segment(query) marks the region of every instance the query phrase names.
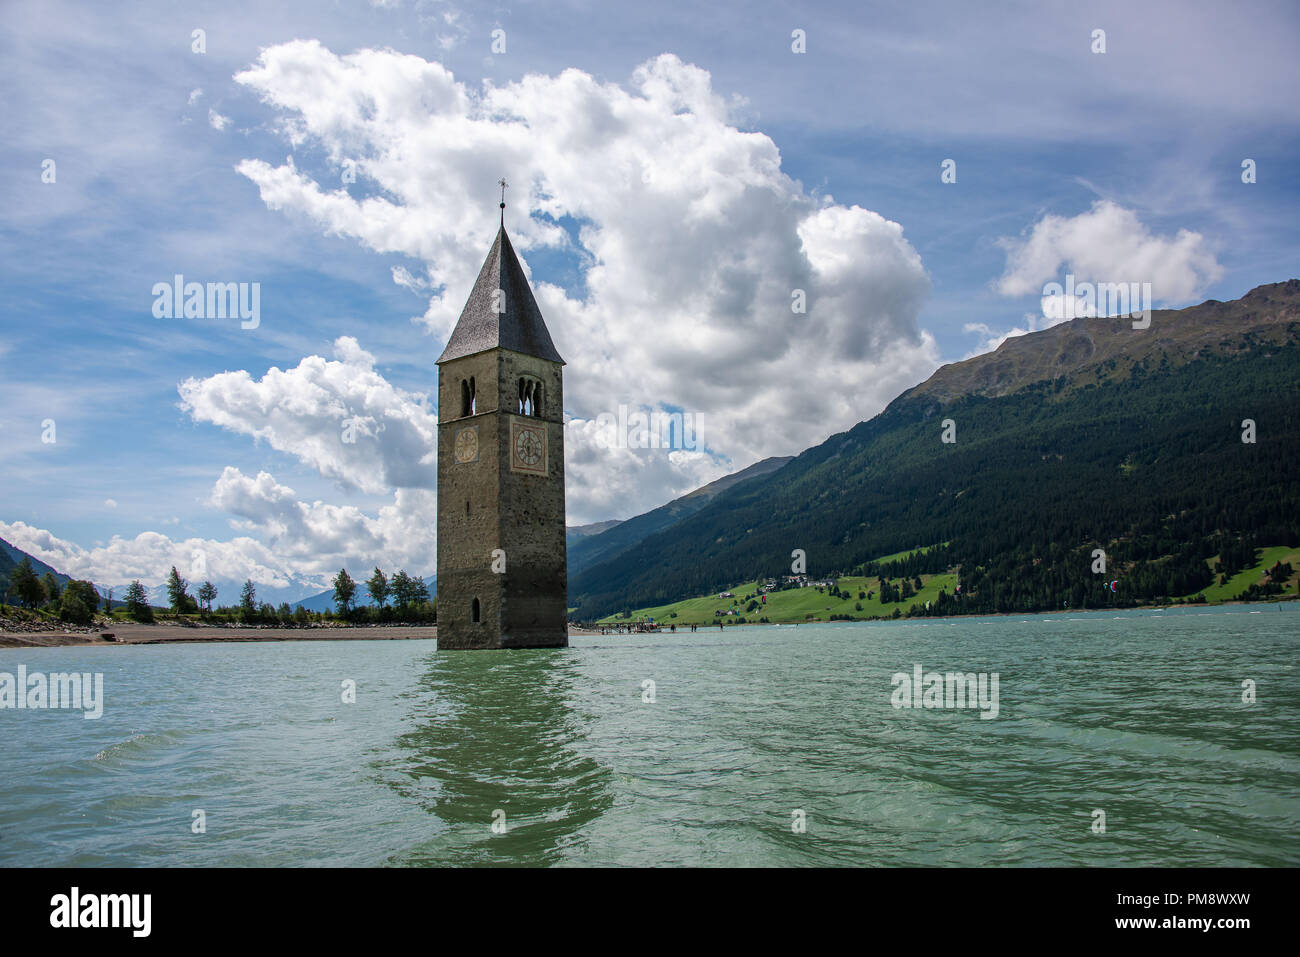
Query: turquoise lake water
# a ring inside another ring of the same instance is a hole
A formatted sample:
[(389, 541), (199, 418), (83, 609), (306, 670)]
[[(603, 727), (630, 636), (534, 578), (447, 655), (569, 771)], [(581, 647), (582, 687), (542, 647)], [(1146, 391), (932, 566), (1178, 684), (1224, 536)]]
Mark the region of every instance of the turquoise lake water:
[[(301, 642), (0, 650), (0, 671), (104, 672), (105, 707), (98, 721), (72, 711), (0, 710), (0, 866), (441, 865), (1300, 865), (1300, 606), (1218, 609), (740, 628), (710, 633), (573, 638), (569, 650), (439, 653), (432, 641)], [(925, 670), (999, 673), (998, 716), (982, 720), (977, 709), (895, 709), (891, 675)], [(191, 833), (196, 809), (204, 812), (207, 833)], [(345, 680), (356, 681), (356, 702), (341, 700)], [(1257, 686), (1254, 704), (1241, 700), (1246, 679)], [(1106, 833), (1093, 833), (1097, 809), (1106, 812)]]

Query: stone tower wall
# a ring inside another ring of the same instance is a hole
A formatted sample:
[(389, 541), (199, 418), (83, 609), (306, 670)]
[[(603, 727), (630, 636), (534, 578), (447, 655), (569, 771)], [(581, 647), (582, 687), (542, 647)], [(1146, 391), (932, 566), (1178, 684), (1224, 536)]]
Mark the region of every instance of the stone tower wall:
[[(567, 645), (567, 577), (564, 475), (562, 365), (546, 360), (504, 350), (500, 351), (500, 378), (502, 395), (510, 397), (510, 409), (517, 409), (518, 380), (526, 375), (542, 383), (542, 401), (537, 416), (524, 416), (511, 411), (500, 430), (501, 492), (501, 538), (507, 558), (507, 571), (503, 583), (503, 646), (512, 647)], [(510, 420), (543, 425), (547, 434), (547, 476), (513, 470)]]
[[(500, 348), (449, 361), (439, 368), (438, 476), (438, 636), (440, 649), (567, 646), (567, 570), (565, 536), (562, 365)], [(546, 476), (512, 470), (511, 421), (542, 426), (546, 432)], [(543, 384), (539, 415), (519, 415), (517, 409), (518, 379), (527, 375)], [(455, 460), (456, 436), (463, 428), (477, 428), (478, 460), (464, 464)], [(461, 381), (475, 377), (476, 413), (462, 417)], [(494, 548), (505, 552), (505, 574), (492, 571)], [(480, 622), (472, 622), (472, 600), (480, 601)]]

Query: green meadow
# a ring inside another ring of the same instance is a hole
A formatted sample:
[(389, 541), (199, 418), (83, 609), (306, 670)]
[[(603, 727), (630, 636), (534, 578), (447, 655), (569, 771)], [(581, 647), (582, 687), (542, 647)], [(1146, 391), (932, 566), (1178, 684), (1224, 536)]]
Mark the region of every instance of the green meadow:
[[(1266, 573), (1276, 562), (1289, 563), (1296, 571), (1286, 583), (1282, 595), (1273, 597), (1278, 598), (1296, 597), (1298, 584), (1297, 579), (1300, 575), (1300, 549), (1287, 546), (1272, 546), (1260, 548), (1261, 561), (1231, 577), (1223, 585), (1215, 584), (1202, 590), (1197, 594), (1203, 594), (1207, 602), (1231, 601), (1253, 584), (1263, 584)], [(1207, 559), (1207, 565), (1212, 569), (1219, 556)]]
[[(847, 598), (834, 596), (828, 589), (812, 586), (769, 592), (765, 604), (761, 601), (763, 580), (747, 582), (727, 589), (733, 597), (721, 598), (714, 594), (651, 607), (645, 607), (599, 619), (598, 624), (615, 625), (648, 618), (665, 625), (715, 625), (720, 621), (733, 624), (739, 616), (752, 623), (764, 618), (773, 623), (827, 622), (833, 615), (864, 619), (906, 615), (911, 607), (935, 600), (941, 590), (953, 595), (957, 582), (955, 573), (921, 575), (922, 589), (904, 601), (881, 603), (879, 585), (875, 577), (847, 576), (835, 578), (836, 585)], [(1252, 584), (1263, 583), (1268, 569), (1278, 562), (1289, 563), (1298, 570), (1286, 584), (1281, 598), (1295, 597), (1300, 584), (1300, 549), (1286, 546), (1261, 547), (1259, 563), (1233, 576), (1223, 585), (1215, 584), (1200, 591), (1207, 603), (1232, 601)], [(914, 549), (875, 559), (881, 564), (907, 557)], [(901, 586), (902, 578), (889, 580), (896, 586)], [(1206, 561), (1212, 569), (1217, 556)], [(725, 614), (732, 609), (738, 613), (734, 616)], [(749, 608), (752, 601), (760, 602), (756, 607)], [(869, 593), (871, 597), (859, 597), (859, 593)]]
[[(881, 603), (877, 579), (846, 575), (835, 580), (837, 585), (849, 598), (839, 598), (829, 593), (827, 589), (809, 586), (767, 593), (767, 603), (763, 604), (758, 590), (764, 581), (753, 581), (728, 589), (734, 598), (720, 598), (715, 595), (688, 599), (664, 605), (633, 610), (627, 615), (613, 615), (599, 620), (600, 624), (618, 624), (649, 617), (666, 625), (715, 624), (719, 621), (735, 621), (735, 616), (717, 616), (716, 612), (734, 609), (750, 623), (765, 618), (772, 622), (829, 621), (832, 614), (863, 618), (893, 616), (896, 609), (904, 616), (912, 605), (935, 600), (942, 589), (952, 594), (957, 583), (956, 574), (920, 575), (923, 587), (918, 593), (901, 602)], [(752, 611), (745, 611), (752, 599), (760, 602)], [(859, 593), (873, 593), (871, 598), (858, 598)], [(902, 579), (894, 579), (893, 584), (901, 586)]]

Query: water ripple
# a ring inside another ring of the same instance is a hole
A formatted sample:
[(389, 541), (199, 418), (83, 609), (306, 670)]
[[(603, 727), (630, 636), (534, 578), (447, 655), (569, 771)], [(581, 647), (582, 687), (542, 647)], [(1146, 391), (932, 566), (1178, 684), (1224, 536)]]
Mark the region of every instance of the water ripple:
[[(1278, 614), (1087, 615), (730, 630), (724, 635), (579, 638), (569, 650), (516, 653), (439, 653), (431, 642), (349, 642), (129, 648), (27, 650), (6, 653), (32, 670), (106, 670), (106, 711), (98, 722), (58, 712), (0, 712), (0, 863), (11, 865), (852, 865), (1294, 866), (1299, 864), (1300, 694), (1294, 679), (1298, 609)], [(923, 670), (1000, 673), (999, 716), (982, 721), (975, 710), (894, 709), (891, 675)], [(341, 702), (343, 680), (357, 682), (356, 704)], [(1258, 701), (1241, 700), (1246, 679), (1256, 683)], [(1096, 811), (1106, 812), (1106, 833), (1093, 831)], [(206, 832), (192, 829), (196, 810), (206, 815)]]

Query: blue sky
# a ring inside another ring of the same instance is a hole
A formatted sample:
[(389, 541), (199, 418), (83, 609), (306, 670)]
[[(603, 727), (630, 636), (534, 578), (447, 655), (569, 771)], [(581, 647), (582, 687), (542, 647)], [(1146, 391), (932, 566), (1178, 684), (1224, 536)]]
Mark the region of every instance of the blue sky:
[[(1158, 307), (1237, 297), (1259, 284), (1297, 277), (1298, 11), (1287, 3), (779, 4), (360, 3), (8, 3), (0, 21), (3, 175), (10, 187), (0, 223), (0, 484), (0, 535), (63, 570), (107, 584), (160, 581), (170, 565), (226, 586), (251, 576), (273, 600), (309, 595), (340, 564), (432, 574), (435, 494), (429, 452), (437, 356), (492, 238), (499, 176), (509, 180), (507, 221), (565, 359), (570, 523), (630, 516), (767, 455), (795, 453), (871, 415), (934, 369), (1043, 323), (1039, 287), (1068, 272), (1093, 281), (1152, 281)], [(189, 280), (259, 283), (261, 322), (154, 317), (152, 287), (180, 272)], [(705, 450), (620, 449), (593, 422), (619, 406), (693, 411), (705, 421)], [(352, 414), (365, 422), (366, 442), (340, 445), (337, 421)], [(790, 314), (790, 290), (806, 286), (813, 306), (805, 317)], [(1256, 161), (1257, 183), (1242, 183), (1242, 159)], [(956, 183), (940, 182), (943, 160), (956, 161)], [(804, 30), (806, 53), (792, 51), (793, 31)]]

